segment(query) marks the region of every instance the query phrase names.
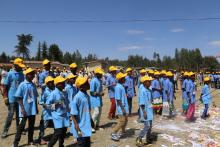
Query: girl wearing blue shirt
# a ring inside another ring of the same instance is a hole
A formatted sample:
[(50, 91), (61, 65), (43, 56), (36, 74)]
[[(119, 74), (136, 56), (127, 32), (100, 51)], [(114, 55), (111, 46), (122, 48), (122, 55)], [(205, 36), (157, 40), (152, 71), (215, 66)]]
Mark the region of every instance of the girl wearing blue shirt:
[(36, 87), (32, 82), (33, 79), (35, 75), (35, 71), (33, 69), (29, 68), (24, 72), (26, 79), (26, 80), (20, 84), (16, 91), (15, 96), (19, 104), (19, 113), (20, 121), (15, 137), (13, 147), (17, 147), (19, 143), (21, 136), (22, 133), (25, 127), (26, 122), (28, 119), (28, 143), (29, 145), (33, 145), (34, 144), (33, 139), (34, 129), (35, 121), (35, 117), (38, 112), (37, 107), (37, 99), (38, 95)]
[(59, 139), (59, 146), (63, 146), (65, 135), (66, 135), (67, 127), (69, 127), (69, 118), (67, 112), (69, 111), (68, 108), (68, 99), (63, 91), (65, 87), (65, 80), (63, 77), (59, 76), (54, 79), (54, 83), (56, 87), (55, 90), (52, 91), (49, 98), (46, 102), (46, 105), (47, 103), (48, 107), (51, 107), (51, 111), (54, 127), (55, 130), (54, 131), (53, 137), (51, 139), (48, 144), (48, 147), (53, 147)]
[(186, 88), (188, 84), (189, 79), (188, 81), (188, 72), (185, 72), (183, 76), (185, 77), (183, 77), (182, 88), (182, 107), (183, 111), (182, 114), (185, 115), (186, 115), (188, 108), (189, 105), (188, 100), (189, 99), (186, 91)]
[(73, 126), (72, 124), (73, 130), (73, 135), (76, 139), (77, 137), (77, 143), (79, 147), (90, 147), (90, 138), (92, 134), (91, 120), (91, 116), (90, 111), (91, 110), (90, 99), (89, 95), (87, 93), (90, 87), (88, 82), (88, 78), (84, 77), (78, 77), (76, 80), (76, 85), (79, 90), (79, 91), (75, 96), (71, 104), (71, 114), (73, 122)]
[(192, 72), (190, 72), (189, 75), (189, 81), (186, 88), (187, 95), (189, 99), (188, 101), (189, 103), (189, 107), (187, 113), (187, 119), (190, 121), (192, 121), (194, 118), (195, 109), (196, 95), (195, 96), (196, 92), (196, 86), (194, 82), (195, 80), (195, 74)]
[(51, 93), (54, 89), (55, 88), (54, 83), (54, 79), (50, 76), (49, 76), (45, 78), (45, 82), (46, 86), (45, 91), (41, 96), (39, 102), (39, 103), (42, 107), (42, 112), (40, 124), (39, 128), (40, 128), (39, 136), (38, 141), (39, 139), (39, 144), (42, 145), (44, 145), (48, 143), (43, 139), (44, 135), (44, 132), (46, 128), (50, 126), (53, 127), (53, 122), (50, 108), (47, 107), (46, 102), (48, 98), (49, 98)]
[(106, 81), (106, 85), (108, 89), (108, 92), (111, 104), (110, 109), (108, 115), (108, 117), (110, 120), (115, 118), (116, 107), (115, 100), (115, 87), (117, 82), (115, 77), (117, 68), (113, 66), (111, 66), (109, 67), (109, 71), (110, 75), (107, 77)]
[(143, 119), (144, 117), (144, 129), (140, 131), (140, 132), (136, 140), (137, 145), (140, 146), (144, 145), (142, 141), (142, 139), (146, 134), (146, 139), (147, 143), (151, 143), (152, 142), (151, 137), (151, 132), (153, 116), (152, 101), (152, 93), (150, 89), (150, 85), (151, 85), (152, 78), (148, 77), (149, 76), (145, 76), (140, 80), (143, 82), (143, 86), (139, 92), (140, 98), (139, 105), (141, 109), (142, 114), (141, 112)]
[[(120, 72), (116, 75), (116, 80), (117, 78), (118, 82), (115, 88), (115, 92), (116, 106), (117, 114), (119, 119), (117, 124), (113, 129), (113, 131), (111, 135), (112, 140), (117, 141), (119, 141), (120, 137), (125, 133), (125, 128), (127, 124), (128, 104), (127, 98), (124, 86), (122, 85), (126, 82), (125, 81), (126, 74)], [(121, 130), (121, 131), (118, 135), (118, 131)]]

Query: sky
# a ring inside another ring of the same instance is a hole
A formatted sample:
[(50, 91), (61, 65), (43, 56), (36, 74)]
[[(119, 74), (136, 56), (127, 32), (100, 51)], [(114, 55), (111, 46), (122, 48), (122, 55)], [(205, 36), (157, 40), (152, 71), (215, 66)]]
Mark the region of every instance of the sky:
[[(54, 43), (58, 44), (62, 51), (67, 51), (71, 52), (77, 49), (85, 56), (89, 53), (95, 54), (100, 58), (108, 57), (112, 59), (127, 59), (127, 55), (133, 55), (137, 54), (151, 59), (154, 52), (160, 53), (161, 56), (167, 55), (174, 56), (175, 48), (200, 48), (203, 56), (208, 55), (216, 55), (220, 54), (220, 19), (200, 21), (195, 20), (191, 21), (163, 21), (168, 19), (181, 19), (216, 18), (220, 18), (220, 0), (62, 0), (18, 0), (0, 0), (0, 52), (4, 51), (8, 54), (15, 55), (14, 50), (17, 43), (16, 35), (23, 33), (33, 35), (33, 41), (30, 47), (31, 55), (36, 55), (37, 47), (38, 42), (46, 41), (49, 45)], [(148, 21), (157, 19), (162, 21)], [(17, 23), (21, 21), (26, 21), (26, 23)], [(139, 22), (133, 20), (141, 20), (146, 20)], [(55, 21), (59, 23), (50, 23)], [(110, 23), (105, 21), (111, 20)]]

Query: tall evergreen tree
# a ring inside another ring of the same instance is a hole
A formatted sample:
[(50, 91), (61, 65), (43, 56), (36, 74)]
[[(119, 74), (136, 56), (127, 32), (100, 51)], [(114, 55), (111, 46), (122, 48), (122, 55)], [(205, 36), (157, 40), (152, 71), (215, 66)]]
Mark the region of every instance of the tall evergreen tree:
[(41, 59), (41, 43), (39, 41), (38, 46), (38, 48), (36, 58), (36, 60), (40, 61)]
[(47, 43), (44, 41), (42, 45), (42, 51), (41, 55), (42, 53), (41, 57), (43, 60), (47, 58), (48, 58), (48, 52)]

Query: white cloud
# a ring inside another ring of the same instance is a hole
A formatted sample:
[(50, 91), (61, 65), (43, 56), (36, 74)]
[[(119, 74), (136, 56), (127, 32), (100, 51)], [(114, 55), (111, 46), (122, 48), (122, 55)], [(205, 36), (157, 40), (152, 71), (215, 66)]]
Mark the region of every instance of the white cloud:
[(174, 33), (182, 32), (186, 31), (182, 28), (176, 28), (169, 30)]
[(127, 30), (126, 33), (130, 35), (135, 35), (144, 34), (146, 32), (142, 30)]
[(142, 48), (141, 46), (132, 45), (132, 46), (121, 47), (117, 50), (122, 51), (131, 51), (138, 50)]
[(155, 40), (155, 38), (147, 37), (143, 39), (146, 41), (151, 41)]
[(220, 47), (220, 40), (217, 40), (209, 42), (209, 45), (216, 47)]

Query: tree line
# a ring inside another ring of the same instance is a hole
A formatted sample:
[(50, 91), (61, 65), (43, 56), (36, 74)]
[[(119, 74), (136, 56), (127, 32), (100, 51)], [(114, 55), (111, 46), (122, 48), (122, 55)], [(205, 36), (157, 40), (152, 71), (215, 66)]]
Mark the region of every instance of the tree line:
[[(30, 57), (30, 51), (29, 47), (34, 37), (30, 34), (24, 35), (26, 34), (17, 35), (18, 43), (15, 47), (15, 51), (16, 55), (23, 58), (27, 60), (35, 60), (40, 61), (46, 58), (52, 61), (58, 61), (62, 63), (69, 64), (75, 61), (81, 68), (82, 63), (91, 61), (98, 60), (102, 63), (103, 67), (105, 68), (111, 65), (114, 65), (126, 67), (140, 67), (138, 68), (147, 67), (154, 67), (166, 69), (189, 70), (199, 71), (199, 70), (204, 68), (210, 70), (220, 68), (220, 64), (217, 59), (213, 56), (202, 56), (199, 48), (191, 49), (183, 48), (179, 49), (175, 48), (175, 56), (173, 57), (165, 55), (166, 56), (161, 57), (159, 53), (155, 52), (153, 54), (153, 58), (149, 59), (143, 56), (139, 55), (132, 55), (128, 56), (127, 60), (109, 59), (108, 57), (104, 59), (100, 59), (94, 54), (89, 53), (87, 56), (83, 57), (78, 49), (74, 51), (70, 52), (63, 52), (58, 45), (54, 43), (55, 44), (48, 45), (46, 41), (40, 42), (38, 43), (37, 52), (35, 56)], [(5, 63), (10, 62), (10, 60), (15, 58), (15, 56), (10, 56), (3, 52), (0, 55), (0, 62)]]

